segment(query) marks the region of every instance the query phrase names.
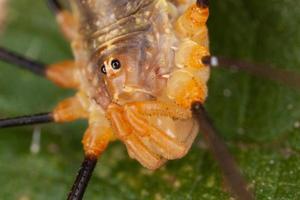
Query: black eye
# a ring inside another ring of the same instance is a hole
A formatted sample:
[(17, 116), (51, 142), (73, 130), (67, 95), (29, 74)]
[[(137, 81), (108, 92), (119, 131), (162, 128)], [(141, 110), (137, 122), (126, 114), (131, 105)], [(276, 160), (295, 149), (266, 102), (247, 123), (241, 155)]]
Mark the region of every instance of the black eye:
[(106, 72), (106, 68), (104, 64), (101, 66), (101, 72), (104, 74), (108, 73)]
[(115, 59), (111, 61), (111, 67), (115, 70), (117, 70), (121, 68), (121, 64), (119, 60)]

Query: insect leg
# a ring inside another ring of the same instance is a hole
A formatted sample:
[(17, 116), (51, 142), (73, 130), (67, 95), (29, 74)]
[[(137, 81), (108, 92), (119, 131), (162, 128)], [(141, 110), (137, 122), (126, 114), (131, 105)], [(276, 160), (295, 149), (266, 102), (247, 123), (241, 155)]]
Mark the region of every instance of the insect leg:
[(62, 32), (67, 39), (71, 41), (77, 36), (77, 23), (74, 17), (70, 11), (65, 10), (58, 0), (48, 0), (48, 3), (51, 10), (55, 13), (57, 22)]
[(4, 48), (0, 47), (0, 60), (4, 61), (5, 62), (10, 63), (27, 70), (31, 71), (31, 72), (41, 76), (46, 76), (45, 72), (46, 66), (46, 65), (40, 62), (27, 58), (15, 53), (8, 50)]
[(254, 198), (253, 194), (247, 189), (247, 185), (236, 164), (234, 160), (230, 154), (225, 144), (218, 135), (217, 132), (213, 126), (211, 121), (208, 116), (201, 102), (195, 102), (192, 106), (192, 110), (194, 118), (199, 122), (200, 128), (205, 139), (207, 144), (208, 144), (211, 151), (222, 171), (225, 177), (225, 180), (230, 187), (233, 194), (237, 199), (242, 200), (253, 200)]
[(12, 118), (2, 119), (0, 119), (0, 128), (13, 127), (29, 125), (40, 124), (44, 123), (57, 122), (59, 123), (64, 122), (68, 122), (73, 121), (80, 118), (85, 118), (87, 117), (87, 113), (81, 104), (77, 96), (76, 96), (65, 100), (58, 104), (58, 105), (54, 110), (53, 112), (24, 116)]
[(68, 197), (69, 200), (79, 200), (83, 198), (84, 193), (97, 162), (98, 158), (106, 148), (110, 141), (114, 139), (110, 125), (107, 120), (101, 112), (96, 111), (88, 114), (83, 104), (84, 99), (80, 97), (80, 92), (77, 96), (67, 99), (60, 103), (54, 111), (54, 117), (56, 121), (61, 122), (71, 121), (80, 118), (89, 118), (89, 126), (84, 135), (82, 142), (84, 148), (85, 157)]
[(65, 122), (74, 120), (80, 118), (89, 118), (89, 126), (84, 135), (82, 142), (84, 148), (85, 157), (68, 197), (69, 200), (78, 200), (83, 198), (84, 193), (97, 162), (98, 158), (107, 147), (110, 141), (114, 139), (114, 136), (110, 127), (109, 123), (102, 112), (97, 110), (91, 113), (87, 113), (85, 108), (83, 105), (84, 98), (81, 97), (79, 92), (76, 96), (65, 100), (58, 105), (54, 111), (53, 114), (55, 121), (60, 122)]
[(54, 119), (52, 113), (41, 113), (43, 114), (38, 114), (25, 116), (19, 117), (14, 118), (0, 119), (0, 128), (4, 128), (21, 126), (38, 124), (54, 122)]
[(256, 76), (264, 78), (295, 88), (299, 89), (300, 87), (300, 74), (295, 72), (275, 68), (272, 66), (270, 66), (262, 64), (255, 64), (250, 62), (233, 59), (228, 58), (220, 56), (207, 56), (202, 59), (202, 62), (213, 67), (222, 68), (235, 69), (242, 70), (248, 72), (253, 75)]
[(70, 88), (77, 88), (78, 84), (77, 80), (75, 77), (75, 73), (77, 72), (76, 68), (76, 64), (72, 61), (65, 61), (58, 63), (50, 65), (47, 65), (38, 61), (33, 60), (20, 55), (16, 53), (10, 51), (6, 49), (0, 47), (0, 60), (4, 61), (8, 63), (13, 64), (23, 69), (29, 70), (35, 74), (42, 76), (50, 80), (56, 84), (61, 87)]
[(62, 11), (63, 9), (63, 7), (59, 1), (60, 0), (48, 0), (48, 4), (50, 9), (55, 13), (58, 13)]
[(85, 192), (85, 190), (91, 177), (98, 160), (97, 158), (93, 157), (85, 157), (83, 162), (82, 163), (82, 164), (72, 187), (67, 199), (70, 200), (80, 200), (82, 199)]

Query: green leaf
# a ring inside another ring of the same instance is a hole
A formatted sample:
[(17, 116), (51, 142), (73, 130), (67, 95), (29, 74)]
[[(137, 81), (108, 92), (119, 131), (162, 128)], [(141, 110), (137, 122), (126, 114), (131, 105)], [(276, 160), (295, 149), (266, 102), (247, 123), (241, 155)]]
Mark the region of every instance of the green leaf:
[[(256, 78), (244, 73), (214, 69), (209, 85), (210, 95), (206, 105), (208, 110), (223, 138), (225, 138), (231, 151), (239, 164), (258, 200), (279, 199), (283, 200), (298, 199), (300, 195), (300, 160), (299, 156), (300, 144), (300, 92), (267, 80)], [(148, 171), (129, 158), (123, 145), (118, 142), (110, 146), (101, 159), (86, 193), (86, 199), (165, 199), (170, 200), (193, 199), (221, 200), (230, 199), (223, 182), (221, 173), (200, 137), (190, 152), (184, 159), (169, 162), (166, 166), (155, 172)], [(237, 0), (211, 1), (211, 14), (209, 25), (212, 53), (253, 61), (273, 64), (281, 68), (291, 69), (300, 72), (300, 2), (295, 0), (253, 0), (249, 1)], [(66, 125), (42, 125), (41, 153), (34, 155), (29, 151), (33, 129), (32, 127), (0, 130), (0, 199), (64, 199), (70, 188), (82, 159), (81, 137), (86, 126), (85, 122), (78, 122)], [(10, 5), (6, 30), (0, 38), (0, 44), (12, 50), (46, 63), (51, 63), (72, 57), (69, 47), (58, 31), (54, 18), (43, 1), (27, 0), (9, 0)], [(4, 117), (49, 111), (62, 99), (72, 95), (73, 91), (62, 90), (47, 81), (7, 64), (0, 63), (0, 116)]]

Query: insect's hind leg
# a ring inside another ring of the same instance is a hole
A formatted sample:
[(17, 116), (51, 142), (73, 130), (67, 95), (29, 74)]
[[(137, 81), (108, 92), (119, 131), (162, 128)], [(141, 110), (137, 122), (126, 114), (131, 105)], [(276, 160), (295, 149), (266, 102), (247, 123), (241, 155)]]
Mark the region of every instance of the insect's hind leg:
[(87, 118), (88, 114), (86, 110), (82, 104), (80, 99), (78, 95), (64, 100), (60, 102), (52, 112), (38, 114), (22, 116), (13, 118), (0, 119), (0, 128), (6, 128), (13, 127), (30, 125), (48, 123), (54, 122), (59, 123), (69, 122), (82, 118)]
[(67, 39), (71, 41), (75, 39), (77, 34), (77, 23), (74, 17), (71, 12), (64, 9), (61, 3), (57, 0), (48, 0), (48, 2), (49, 6), (56, 16), (56, 20), (62, 32)]

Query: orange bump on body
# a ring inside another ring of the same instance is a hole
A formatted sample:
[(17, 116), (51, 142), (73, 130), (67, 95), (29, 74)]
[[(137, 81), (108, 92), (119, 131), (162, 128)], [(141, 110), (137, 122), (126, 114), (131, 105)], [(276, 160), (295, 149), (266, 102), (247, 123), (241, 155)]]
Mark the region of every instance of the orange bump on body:
[(198, 26), (205, 25), (206, 22), (208, 18), (209, 12), (207, 8), (205, 9), (199, 7), (195, 4), (194, 4), (187, 10), (184, 16), (192, 22), (194, 26)]
[(78, 97), (71, 97), (59, 103), (58, 106), (54, 109), (53, 114), (54, 118), (56, 122), (68, 122), (73, 121), (79, 118), (88, 118), (88, 114), (87, 112), (82, 106), (80, 102), (77, 98)]
[(191, 81), (186, 82), (184, 86), (177, 92), (176, 101), (176, 103), (186, 108), (190, 108), (192, 102), (204, 102), (206, 98), (207, 94), (207, 89), (205, 84), (202, 84), (194, 79), (189, 80)]
[(176, 24), (176, 28), (179, 33), (183, 36), (186, 37), (190, 37), (194, 35), (196, 33), (204, 26), (206, 26), (206, 22), (208, 18), (209, 14), (209, 10), (206, 8), (201, 8), (194, 4), (179, 18)]
[(205, 67), (205, 64), (203, 64), (202, 59), (204, 56), (208, 56), (209, 54), (208, 49), (203, 46), (198, 45), (191, 48), (191, 50), (189, 56), (189, 58), (187, 60), (186, 66), (197, 69), (201, 69), (201, 68)]
[(209, 48), (209, 43), (208, 28), (206, 26), (202, 26), (200, 30), (197, 31), (199, 32), (194, 33), (194, 34), (191, 39), (193, 41), (200, 45), (205, 47), (208, 48)]
[(62, 61), (64, 62), (57, 63), (49, 66), (46, 71), (46, 75), (48, 79), (52, 81), (56, 84), (61, 87), (68, 88), (77, 88), (79, 87), (79, 83), (75, 76), (75, 74), (76, 66), (74, 61)]
[(185, 39), (180, 45), (176, 53), (175, 60), (177, 67), (181, 68), (190, 67), (188, 68), (199, 69), (200, 69), (206, 66), (202, 63), (202, 58), (209, 55), (209, 53), (208, 49), (204, 46), (202, 46), (193, 41), (189, 39)]

